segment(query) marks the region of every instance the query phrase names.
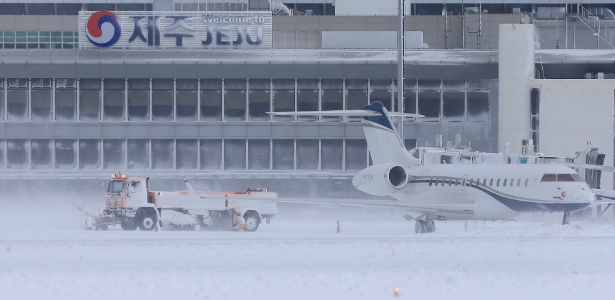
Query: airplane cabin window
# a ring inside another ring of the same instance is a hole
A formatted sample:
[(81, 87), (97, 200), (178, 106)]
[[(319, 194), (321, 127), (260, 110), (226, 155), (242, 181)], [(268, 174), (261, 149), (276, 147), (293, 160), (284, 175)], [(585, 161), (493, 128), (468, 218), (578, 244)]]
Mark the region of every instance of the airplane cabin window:
[(433, 181), (430, 177), (429, 182), (429, 186), (432, 186)]
[(510, 182), (510, 186), (512, 187), (514, 183), (514, 178), (511, 178)]
[(557, 181), (557, 177), (556, 174), (544, 174), (541, 180), (541, 182), (553, 182)]
[(520, 187), (521, 180), (520, 177), (517, 181), (517, 187)]
[(529, 179), (526, 178), (525, 181), (525, 185), (527, 188), (529, 180)]
[(575, 180), (572, 174), (557, 174), (557, 181), (562, 182), (574, 182)]
[(494, 178), (490, 179), (490, 181), (489, 186), (493, 186), (493, 179)]
[(504, 179), (503, 184), (504, 188), (507, 184), (507, 179)]
[(499, 186), (500, 182), (500, 181), (499, 177), (496, 182), (496, 186)]
[(484, 178), (483, 181), (482, 185), (483, 184), (485, 187), (486, 185), (486, 180), (488, 179)]

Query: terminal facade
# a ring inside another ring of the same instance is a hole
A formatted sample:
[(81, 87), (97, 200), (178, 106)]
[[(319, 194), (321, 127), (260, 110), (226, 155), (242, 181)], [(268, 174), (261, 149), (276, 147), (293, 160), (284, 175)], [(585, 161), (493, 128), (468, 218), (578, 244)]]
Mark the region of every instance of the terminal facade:
[[(351, 118), (271, 117), (268, 111), (300, 111), (360, 108), (374, 101), (382, 101), (388, 109), (397, 111), (396, 27), (395, 3), (388, 3), (392, 10), (371, 16), (343, 1), (282, 1), (287, 10), (274, 10), (269, 1), (147, 1), (98, 1), (50, 3), (41, 1), (0, 2), (0, 47), (0, 173), (5, 178), (59, 178), (68, 177), (99, 179), (118, 170), (160, 177), (172, 177), (181, 172), (208, 180), (211, 188), (242, 187), (259, 184), (292, 196), (361, 197), (350, 185), (350, 175), (370, 164), (366, 144), (360, 125)], [(404, 124), (405, 147), (434, 146), (439, 135), (445, 143), (461, 133), (465, 145), (480, 151), (501, 152), (499, 113), (498, 44), (500, 24), (535, 24), (537, 35), (536, 79), (580, 79), (614, 74), (612, 61), (594, 56), (581, 63), (577, 60), (566, 61), (548, 50), (583, 49), (602, 51), (612, 50), (611, 42), (574, 17), (598, 7), (608, 9), (609, 5), (579, 1), (582, 6), (554, 3), (469, 5), (447, 0), (440, 5), (413, 1), (405, 20), (406, 41), (404, 82), (404, 112), (424, 114), (425, 118)], [(104, 10), (116, 15), (121, 31), (113, 45), (96, 44), (96, 35), (89, 31), (89, 20)], [(202, 19), (237, 15), (268, 18), (262, 23), (208, 23)], [(594, 21), (610, 29), (609, 14), (600, 12)], [(357, 45), (345, 47), (345, 40), (359, 41)], [(528, 136), (535, 139), (540, 152), (539, 136)]]

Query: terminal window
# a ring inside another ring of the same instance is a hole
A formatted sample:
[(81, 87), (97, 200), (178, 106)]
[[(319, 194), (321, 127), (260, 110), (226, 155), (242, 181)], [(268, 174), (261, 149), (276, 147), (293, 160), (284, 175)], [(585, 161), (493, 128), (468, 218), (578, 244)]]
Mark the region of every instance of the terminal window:
[(55, 142), (55, 169), (75, 169), (77, 164), (76, 153), (76, 148), (77, 148), (75, 139), (56, 139)]

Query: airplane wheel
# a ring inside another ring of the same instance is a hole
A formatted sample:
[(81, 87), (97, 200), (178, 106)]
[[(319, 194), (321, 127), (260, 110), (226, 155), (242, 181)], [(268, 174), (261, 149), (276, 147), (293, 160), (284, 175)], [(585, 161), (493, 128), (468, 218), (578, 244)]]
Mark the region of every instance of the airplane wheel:
[(425, 228), (427, 233), (431, 233), (436, 231), (436, 229), (434, 221), (430, 219), (426, 219), (428, 220), (425, 220)]
[(421, 220), (416, 220), (415, 227), (415, 233), (420, 234), (425, 233), (426, 231), (426, 226), (425, 221)]

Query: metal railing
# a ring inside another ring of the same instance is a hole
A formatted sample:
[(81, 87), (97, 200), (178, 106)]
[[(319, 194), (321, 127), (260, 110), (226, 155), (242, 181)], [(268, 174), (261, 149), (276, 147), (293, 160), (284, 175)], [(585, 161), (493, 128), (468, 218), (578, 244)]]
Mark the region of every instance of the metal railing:
[(599, 43), (600, 39), (601, 39), (612, 48), (615, 48), (614, 41), (615, 43), (615, 32), (608, 27), (604, 22), (602, 22), (598, 16), (594, 15), (586, 8), (579, 4), (577, 7), (577, 13), (579, 20), (589, 27), (598, 37), (597, 39), (598, 43), (597, 47), (599, 48)]

